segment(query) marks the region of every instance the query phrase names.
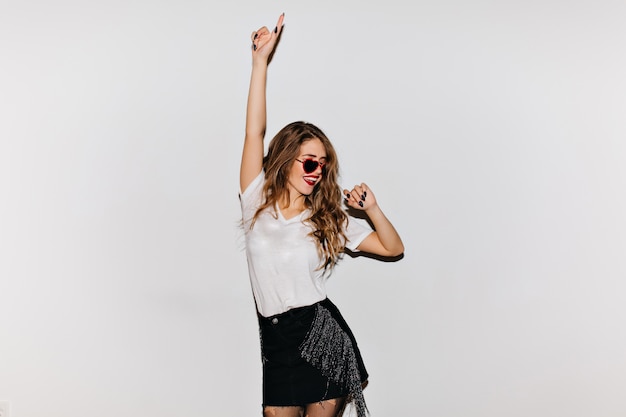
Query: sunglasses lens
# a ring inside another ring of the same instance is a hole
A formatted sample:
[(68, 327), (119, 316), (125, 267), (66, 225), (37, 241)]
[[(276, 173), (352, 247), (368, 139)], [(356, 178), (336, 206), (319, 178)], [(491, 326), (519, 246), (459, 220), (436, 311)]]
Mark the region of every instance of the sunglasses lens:
[(317, 161), (311, 160), (305, 160), (303, 163), (303, 168), (306, 173), (310, 173), (314, 172), (317, 168), (319, 164)]

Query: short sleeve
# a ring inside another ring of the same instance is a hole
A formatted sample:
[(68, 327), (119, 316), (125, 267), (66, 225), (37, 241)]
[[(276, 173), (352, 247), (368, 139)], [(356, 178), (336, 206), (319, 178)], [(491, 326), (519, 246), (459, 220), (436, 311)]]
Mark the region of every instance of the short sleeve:
[(357, 251), (357, 247), (361, 244), (366, 237), (374, 231), (365, 220), (364, 220), (349, 216), (348, 221), (345, 232), (347, 237), (346, 248), (353, 252)]
[(245, 222), (249, 221), (254, 215), (261, 202), (262, 192), (264, 181), (264, 171), (261, 171), (253, 180), (246, 189), (239, 193), (242, 212), (242, 217)]

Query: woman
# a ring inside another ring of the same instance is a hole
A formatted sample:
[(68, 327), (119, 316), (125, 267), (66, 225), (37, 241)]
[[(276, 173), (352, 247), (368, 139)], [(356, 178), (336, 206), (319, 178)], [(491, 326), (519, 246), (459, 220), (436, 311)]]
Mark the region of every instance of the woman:
[[(252, 34), (252, 70), (247, 106), (246, 127), (240, 174), (240, 196), (250, 278), (260, 326), (263, 369), (263, 411), (265, 416), (288, 417), (302, 416), (331, 417), (339, 415), (347, 401), (353, 400), (359, 416), (365, 416), (366, 410), (362, 389), (368, 376), (353, 334), (337, 309), (326, 296), (325, 281), (346, 248), (389, 257), (399, 256), (405, 250), (401, 239), (378, 205), (375, 195), (365, 183), (342, 192), (338, 184), (338, 163), (334, 148), (324, 133), (311, 123), (295, 122), (282, 128), (269, 144), (268, 152), (264, 157), (264, 138), (266, 126), (266, 83), (268, 64), (283, 26), (284, 13), (272, 32), (264, 26)], [(349, 219), (342, 202), (351, 208), (365, 211), (375, 230)]]

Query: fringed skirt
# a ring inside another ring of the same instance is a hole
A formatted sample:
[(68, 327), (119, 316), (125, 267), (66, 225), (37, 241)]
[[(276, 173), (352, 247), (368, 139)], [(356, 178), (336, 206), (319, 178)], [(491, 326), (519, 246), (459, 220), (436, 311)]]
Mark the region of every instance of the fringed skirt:
[(302, 406), (333, 398), (348, 397), (353, 401), (359, 417), (366, 416), (366, 409), (361, 386), (367, 380), (368, 375), (355, 339), (350, 329), (337, 308), (330, 300), (326, 299), (310, 306), (296, 308), (275, 316), (265, 317), (258, 315), (260, 330), (263, 367), (263, 406)]

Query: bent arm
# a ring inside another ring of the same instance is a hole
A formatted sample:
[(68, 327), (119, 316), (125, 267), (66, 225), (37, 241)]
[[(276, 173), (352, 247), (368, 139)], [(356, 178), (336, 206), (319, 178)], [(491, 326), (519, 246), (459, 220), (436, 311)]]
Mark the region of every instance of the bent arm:
[(390, 257), (398, 256), (404, 254), (404, 245), (396, 229), (382, 211), (373, 192), (365, 183), (358, 184), (351, 190), (344, 189), (345, 202), (350, 207), (357, 210), (364, 210), (372, 223), (374, 228), (374, 232), (367, 236), (357, 248), (358, 250), (381, 256)]
[(246, 113), (246, 125), (240, 170), (240, 189), (242, 193), (262, 169), (264, 150), (264, 139), (266, 127), (266, 93), (267, 73), (269, 57), (274, 49), (282, 27), (284, 15), (281, 15), (275, 29), (271, 31), (264, 27), (253, 33), (252, 38), (253, 43), (252, 60), (252, 67)]
[(398, 233), (393, 225), (388, 219), (378, 205), (368, 209), (366, 212), (374, 227), (374, 232), (367, 236), (357, 248), (358, 250), (382, 256), (391, 257), (399, 256), (404, 253), (404, 245)]

